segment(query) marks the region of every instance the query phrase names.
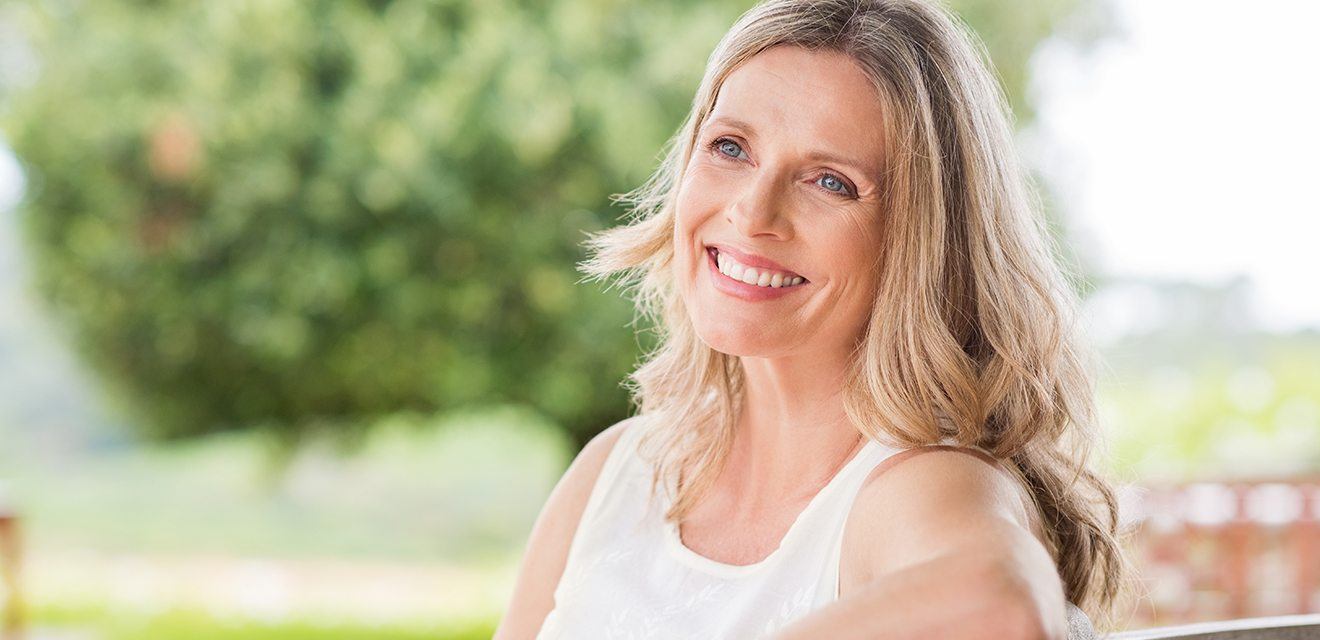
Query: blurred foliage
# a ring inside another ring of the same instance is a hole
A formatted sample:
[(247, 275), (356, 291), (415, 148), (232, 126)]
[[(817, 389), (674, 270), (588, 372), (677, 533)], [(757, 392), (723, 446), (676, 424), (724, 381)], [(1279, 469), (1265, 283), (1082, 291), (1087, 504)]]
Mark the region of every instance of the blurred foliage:
[[(313, 428), (362, 426), (378, 415), (402, 410), (439, 411), (477, 404), (510, 403), (535, 407), (583, 440), (629, 411), (621, 382), (651, 335), (630, 325), (630, 304), (599, 286), (575, 286), (582, 233), (615, 224), (608, 197), (643, 182), (688, 106), (710, 50), (748, 2), (566, 0), (552, 3), (420, 1), (92, 2), (10, 2), (0, 13), (36, 66), (29, 76), (9, 75), (0, 90), (0, 126), (23, 164), (28, 189), (20, 210), (38, 287), (80, 350), (148, 437), (171, 438), (235, 429), (268, 428), (295, 440)], [(952, 3), (986, 39), (1023, 125), (1025, 70), (1030, 52), (1080, 0), (1018, 1), (964, 0)]]
[(1165, 359), (1156, 347), (1134, 339), (1122, 352), (1141, 355), (1130, 358), (1143, 364), (1140, 368), (1119, 368), (1102, 386), (1102, 420), (1110, 439), (1113, 470), (1131, 480), (1143, 482), (1180, 482), (1211, 478), (1280, 478), (1315, 474), (1320, 468), (1320, 335), (1240, 337), (1197, 345), (1202, 356)]

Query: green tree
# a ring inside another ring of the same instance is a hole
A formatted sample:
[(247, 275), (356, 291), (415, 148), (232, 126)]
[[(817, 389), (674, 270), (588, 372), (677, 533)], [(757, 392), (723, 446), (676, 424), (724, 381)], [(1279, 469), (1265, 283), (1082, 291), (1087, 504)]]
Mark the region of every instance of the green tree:
[[(645, 327), (630, 326), (632, 307), (613, 290), (576, 284), (583, 232), (614, 224), (620, 213), (607, 199), (644, 181), (686, 111), (709, 50), (750, 2), (456, 1), (64, 2), (13, 3), (3, 12), (39, 65), (33, 79), (0, 87), (0, 125), (24, 166), (29, 187), (20, 212), (39, 290), (86, 359), (150, 437), (171, 438), (231, 429), (268, 428), (294, 437), (320, 425), (347, 428), (381, 413), (509, 402), (534, 406), (584, 439), (628, 412), (622, 380), (648, 342)], [(1078, 0), (1011, 3), (969, 0), (954, 4), (985, 35), (1019, 109), (1027, 56)]]

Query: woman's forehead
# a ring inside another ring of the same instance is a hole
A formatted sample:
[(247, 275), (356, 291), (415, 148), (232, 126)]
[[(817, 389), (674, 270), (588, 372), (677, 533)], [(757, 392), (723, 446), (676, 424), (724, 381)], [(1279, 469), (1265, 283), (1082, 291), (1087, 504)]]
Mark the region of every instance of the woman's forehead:
[(733, 70), (721, 85), (713, 109), (703, 124), (703, 129), (723, 124), (750, 130), (748, 134), (800, 139), (811, 146), (854, 159), (868, 166), (878, 166), (882, 158), (883, 109), (873, 83), (852, 58), (845, 54), (829, 51), (812, 52), (799, 47), (781, 46), (757, 54)]

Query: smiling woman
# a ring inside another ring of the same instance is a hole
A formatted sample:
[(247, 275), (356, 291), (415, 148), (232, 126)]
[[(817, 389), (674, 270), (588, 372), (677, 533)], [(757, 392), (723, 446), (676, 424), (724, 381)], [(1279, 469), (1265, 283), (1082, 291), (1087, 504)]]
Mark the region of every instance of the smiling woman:
[[(883, 112), (872, 83), (849, 55), (828, 50), (815, 52), (796, 46), (776, 46), (753, 57), (731, 73), (721, 87), (712, 112), (701, 128), (676, 196), (673, 236), (675, 281), (700, 339), (718, 352), (762, 359), (796, 355), (816, 361), (816, 373), (796, 365), (784, 370), (822, 382), (819, 373), (836, 386), (874, 304), (879, 274), (873, 266), (883, 229), (878, 169), (884, 166)], [(792, 285), (786, 289), (781, 285), (786, 276)], [(840, 424), (840, 432), (856, 431)]]
[(690, 113), (657, 174), (633, 195), (634, 221), (593, 237), (585, 272), (599, 278), (620, 276), (633, 286), (639, 308), (661, 328), (661, 343), (631, 377), (640, 413), (595, 437), (565, 474), (534, 527), (509, 609), (496, 638), (1061, 638), (1069, 636), (1068, 611), (1108, 620), (1127, 573), (1117, 536), (1117, 506), (1110, 485), (1088, 468), (1094, 425), (1092, 389), (1084, 344), (1072, 330), (1077, 301), (1057, 264), (1014, 153), (1006, 106), (975, 36), (938, 4), (920, 0), (773, 0), (754, 7), (735, 24), (713, 54)]

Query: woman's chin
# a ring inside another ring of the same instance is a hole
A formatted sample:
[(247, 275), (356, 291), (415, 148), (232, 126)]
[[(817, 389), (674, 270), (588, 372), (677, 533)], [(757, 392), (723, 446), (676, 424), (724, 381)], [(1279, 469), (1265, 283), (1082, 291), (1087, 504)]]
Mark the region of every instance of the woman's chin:
[(783, 336), (767, 332), (762, 327), (752, 326), (734, 326), (724, 325), (716, 327), (707, 327), (697, 324), (696, 329), (698, 337), (713, 350), (727, 355), (745, 357), (769, 357), (782, 354), (788, 345)]

